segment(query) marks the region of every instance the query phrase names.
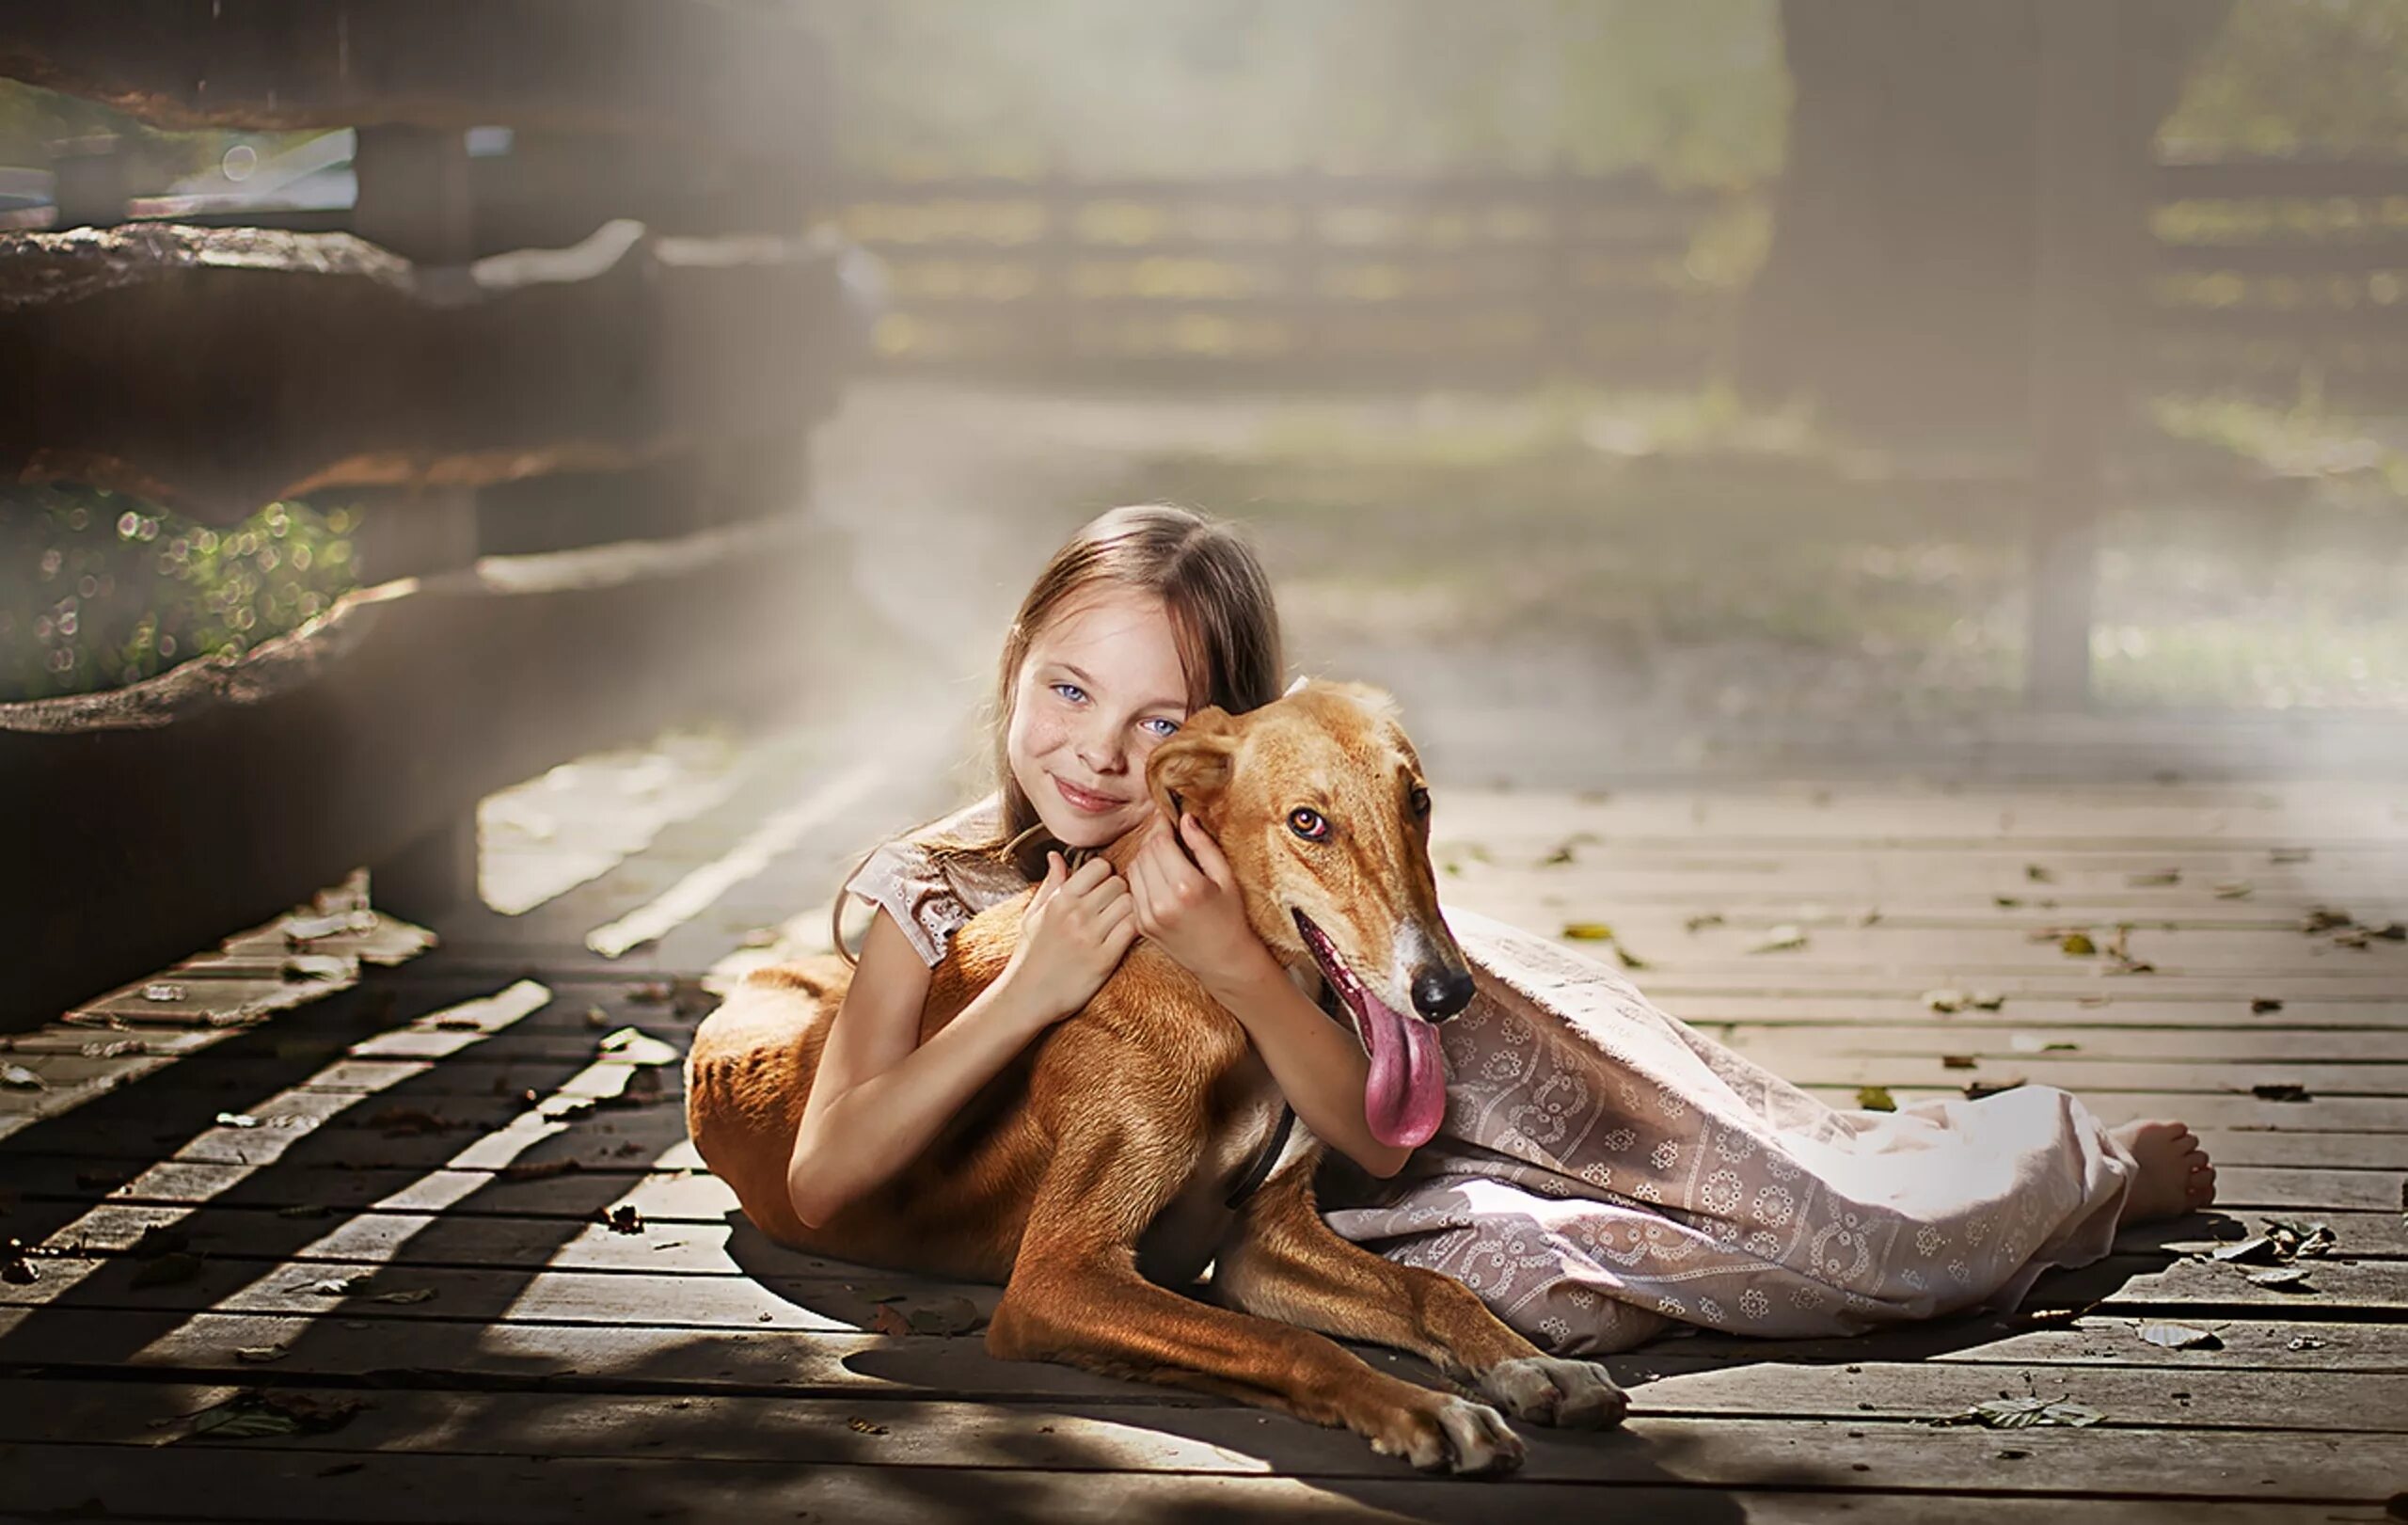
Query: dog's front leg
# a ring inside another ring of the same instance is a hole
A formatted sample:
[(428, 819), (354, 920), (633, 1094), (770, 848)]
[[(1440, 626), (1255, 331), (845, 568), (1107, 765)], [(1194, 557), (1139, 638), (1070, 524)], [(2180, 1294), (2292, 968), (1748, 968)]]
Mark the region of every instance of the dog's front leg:
[(1335, 1335), (1421, 1355), (1456, 1380), (1468, 1380), (1519, 1419), (1567, 1427), (1606, 1428), (1621, 1423), (1627, 1412), (1627, 1397), (1600, 1366), (1546, 1356), (1498, 1319), (1469, 1289), (1444, 1275), (1389, 1261), (1339, 1236), (1320, 1216), (1312, 1193), (1309, 1168), (1291, 1168), (1257, 1193), (1216, 1263), (1212, 1284), (1237, 1309)]
[(1519, 1465), (1525, 1449), (1494, 1408), (1381, 1374), (1327, 1339), (1296, 1327), (1201, 1303), (1144, 1280), (1134, 1267), (1134, 1241), (1151, 1215), (1131, 1168), (1156, 1142), (1098, 1129), (1061, 1143), (1038, 1194), (1009, 1283), (987, 1332), (988, 1349), (999, 1358), (1051, 1359), (1111, 1374), (1200, 1389), (1286, 1411), (1313, 1422), (1354, 1429), (1381, 1453), (1407, 1457), (1418, 1468), (1471, 1473), (1503, 1471)]

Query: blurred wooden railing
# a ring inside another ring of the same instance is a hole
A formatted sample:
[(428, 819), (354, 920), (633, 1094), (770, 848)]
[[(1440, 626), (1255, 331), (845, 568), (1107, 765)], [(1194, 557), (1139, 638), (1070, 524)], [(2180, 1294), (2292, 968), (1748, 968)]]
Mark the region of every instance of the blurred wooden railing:
[[(1124, 182), (1066, 179), (850, 182), (842, 197), (844, 230), (884, 262), (891, 288), (876, 350), (889, 367), (1003, 376), (1180, 377), (1397, 384), (1527, 382), (1553, 371), (1631, 386), (1705, 381), (1722, 366), (1747, 278), (1769, 230), (1759, 195), (1670, 191), (1648, 175), (1412, 177), (1316, 175)], [(2379, 402), (2408, 394), (2408, 160), (2169, 162), (2159, 168), (2146, 267), (2128, 274), (2126, 365), (2135, 386), (2186, 389), (2234, 387), (2295, 396), (2305, 373), (2328, 389)]]
[[(477, 799), (586, 750), (638, 739), (680, 717), (736, 712), (791, 684), (803, 655), (791, 626), (808, 546), (805, 437), (834, 400), (841, 346), (834, 262), (802, 234), (822, 193), (819, 61), (799, 30), (701, 0), (132, 0), (124, 6), (14, 0), (0, 39), (0, 74), (99, 99), (159, 126), (356, 127), (358, 199), (341, 232), (133, 223), (0, 235), (0, 480), (81, 482), (122, 490), (220, 526), (286, 497), (368, 502), (367, 586), (292, 635), (108, 693), (0, 706), (0, 792), (16, 804), (0, 850), (0, 1021), (39, 1019), (279, 912), (365, 863), (380, 906), (434, 919), (472, 891)], [(523, 152), (472, 170), (464, 132), (510, 125)]]

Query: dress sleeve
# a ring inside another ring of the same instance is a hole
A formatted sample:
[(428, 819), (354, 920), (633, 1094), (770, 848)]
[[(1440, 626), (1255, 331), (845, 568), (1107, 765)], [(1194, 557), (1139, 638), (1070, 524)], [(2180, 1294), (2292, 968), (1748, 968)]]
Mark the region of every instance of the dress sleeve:
[(939, 963), (953, 934), (970, 919), (971, 912), (924, 848), (906, 840), (894, 840), (877, 849), (847, 884), (844, 892), (889, 912), (925, 962), (931, 967)]

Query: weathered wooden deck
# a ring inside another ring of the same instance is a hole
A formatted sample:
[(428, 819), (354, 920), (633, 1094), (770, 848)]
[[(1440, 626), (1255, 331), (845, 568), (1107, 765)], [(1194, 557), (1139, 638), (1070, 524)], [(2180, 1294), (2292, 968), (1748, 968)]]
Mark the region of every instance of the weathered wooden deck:
[[(851, 847), (941, 802), (834, 758), (766, 745), (633, 856), (527, 913), (452, 929), (443, 947), (323, 999), (235, 1028), (188, 1025), (285, 984), (280, 933), (111, 1006), (121, 1019), (19, 1036), (5, 1059), (43, 1078), (0, 1091), (0, 1231), (38, 1246), (31, 1280), (0, 1285), (0, 1517), (327, 1520), (1211, 1518), (1259, 1512), (1336, 1518), (2017, 1519), (2375, 1520), (2408, 1485), (2408, 944), (2301, 930), (2313, 905), (2378, 928), (2408, 914), (2408, 806), (2367, 786), (2148, 786), (2025, 793), (1846, 786), (1581, 796), (1445, 791), (1439, 830), (1450, 899), (1536, 927), (1606, 921), (1665, 1007), (1836, 1101), (1882, 1084), (1900, 1099), (2015, 1078), (2074, 1088), (2108, 1119), (2173, 1114), (2199, 1127), (2222, 1168), (2223, 1211), (2128, 1236), (2109, 1263), (2046, 1280), (2026, 1311), (1844, 1342), (1673, 1339), (1609, 1362), (1637, 1403), (1626, 1431), (1603, 1437), (1531, 1432), (1529, 1466), (1508, 1483), (1425, 1480), (1340, 1434), (1195, 1396), (988, 1359), (976, 1336), (876, 1333), (879, 1312), (938, 1324), (957, 1290), (778, 1251), (743, 1225), (684, 1142), (673, 1058), (709, 1000), (694, 983), (762, 926), (809, 927)], [(2329, 1223), (2338, 1243), (2287, 1291), (2203, 1255), (2273, 1218)], [(539, 869), (626, 816), (610, 794), (566, 790), (526, 841)], [(2100, 1409), (2090, 1428), (1932, 1426), (1977, 1402), (2027, 1394)], [(2080, 925), (2104, 948), (2120, 923), (2147, 973), (2118, 973), (2033, 934)], [(587, 936), (662, 900), (657, 941), (605, 960)], [(2212, 1331), (2213, 1348), (2163, 1349), (2135, 1330), (2161, 1318)], [(1926, 992), (2002, 994), (1999, 1009), (1936, 1012)]]

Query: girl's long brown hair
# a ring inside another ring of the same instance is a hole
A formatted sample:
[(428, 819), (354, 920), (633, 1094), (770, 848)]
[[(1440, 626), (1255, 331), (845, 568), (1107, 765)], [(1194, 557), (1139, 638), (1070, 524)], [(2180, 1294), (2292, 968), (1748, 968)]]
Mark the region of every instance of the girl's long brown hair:
[[(990, 714), (991, 761), (1002, 797), (1001, 823), (990, 837), (929, 838), (923, 843), (938, 860), (974, 858), (1010, 865), (1026, 880), (1042, 878), (1047, 851), (1058, 848), (1009, 769), (1007, 739), (1022, 663), (1036, 636), (1082, 596), (1103, 586), (1135, 589), (1160, 596), (1167, 608), (1187, 684), (1189, 713), (1215, 705), (1234, 715), (1269, 703), (1281, 693), (1285, 665), (1279, 625), (1270, 581), (1251, 546), (1235, 526), (1184, 508), (1158, 503), (1114, 508), (1086, 524), (1050, 560), (1026, 595), (1006, 637)], [(839, 954), (852, 962), (841, 930), (845, 896), (840, 892), (832, 907), (832, 940)]]

